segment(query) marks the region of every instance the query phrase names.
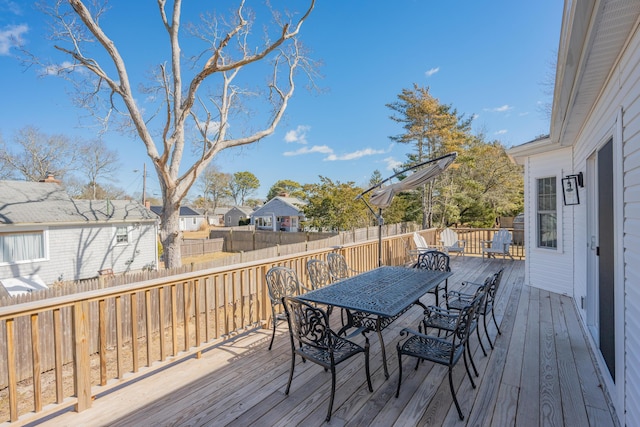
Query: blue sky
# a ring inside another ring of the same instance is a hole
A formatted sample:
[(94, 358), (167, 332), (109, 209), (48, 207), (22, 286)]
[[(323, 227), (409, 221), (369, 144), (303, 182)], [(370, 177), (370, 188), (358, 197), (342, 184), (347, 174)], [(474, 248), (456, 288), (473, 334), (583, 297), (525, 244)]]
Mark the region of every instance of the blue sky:
[[(255, 196), (263, 198), (276, 181), (289, 178), (302, 184), (319, 182), (320, 174), (336, 181), (365, 185), (376, 168), (385, 176), (392, 174), (392, 167), (405, 160), (408, 147), (392, 143), (389, 136), (401, 134), (401, 128), (389, 118), (391, 111), (385, 105), (395, 101), (402, 90), (417, 85), (430, 87), (431, 94), (466, 117), (474, 117), (473, 129), (501, 142), (508, 147), (521, 144), (549, 131), (548, 119), (540, 106), (551, 101), (546, 82), (553, 71), (558, 46), (563, 2), (556, 0), (524, 2), (510, 0), (470, 1), (398, 0), (392, 2), (375, 0), (320, 0), (311, 16), (302, 29), (302, 38), (314, 59), (322, 61), (320, 86), (323, 93), (311, 93), (299, 84), (284, 119), (274, 134), (253, 145), (221, 152), (214, 162), (224, 172), (252, 171), (258, 178), (262, 186)], [(33, 124), (49, 135), (58, 133), (90, 139), (96, 138), (96, 130), (86, 126), (85, 112), (72, 106), (69, 84), (57, 77), (39, 77), (39, 69), (21, 67), (9, 36), (19, 37), (26, 48), (46, 57), (55, 53), (46, 37), (46, 18), (28, 2), (0, 0), (0, 70), (3, 97), (0, 130), (4, 141), (9, 143), (17, 130)], [(136, 43), (135, 34), (155, 34), (158, 24), (156, 2), (129, 2), (114, 0), (105, 21), (113, 38), (126, 38), (129, 64), (134, 70), (145, 70), (144, 53), (166, 51), (166, 35), (158, 32), (157, 47)], [(122, 168), (117, 184), (131, 194), (142, 190), (142, 167), (146, 162), (148, 171), (147, 194), (159, 196), (157, 181), (141, 142), (111, 131), (103, 138), (110, 148), (119, 150)], [(235, 2), (211, 2), (232, 6)]]

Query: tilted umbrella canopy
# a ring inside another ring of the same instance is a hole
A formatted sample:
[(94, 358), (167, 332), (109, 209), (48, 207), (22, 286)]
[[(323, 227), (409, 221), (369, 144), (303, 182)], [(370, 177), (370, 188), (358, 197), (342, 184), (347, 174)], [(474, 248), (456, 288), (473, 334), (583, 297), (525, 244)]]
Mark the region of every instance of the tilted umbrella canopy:
[(447, 155), (412, 174), (406, 178), (396, 183), (378, 189), (373, 192), (368, 203), (381, 209), (389, 207), (395, 195), (403, 191), (414, 189), (431, 180), (446, 170), (452, 164), (458, 153), (452, 153), (451, 155)]

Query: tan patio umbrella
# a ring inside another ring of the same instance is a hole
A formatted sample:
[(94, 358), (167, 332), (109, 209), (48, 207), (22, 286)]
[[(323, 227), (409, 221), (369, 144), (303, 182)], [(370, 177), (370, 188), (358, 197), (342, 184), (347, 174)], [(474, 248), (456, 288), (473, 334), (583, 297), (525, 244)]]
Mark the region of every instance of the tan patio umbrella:
[[(379, 231), (379, 266), (382, 265), (381, 242), (381, 229), (383, 224), (382, 209), (389, 207), (395, 195), (401, 192), (415, 189), (433, 179), (447, 169), (457, 157), (457, 152), (453, 152), (446, 155), (413, 166), (397, 173), (366, 190), (356, 197), (362, 199), (376, 217), (378, 221)], [(384, 186), (384, 184), (396, 177), (413, 170), (416, 172), (396, 183)], [(362, 196), (372, 191), (369, 203), (379, 209), (377, 215)]]

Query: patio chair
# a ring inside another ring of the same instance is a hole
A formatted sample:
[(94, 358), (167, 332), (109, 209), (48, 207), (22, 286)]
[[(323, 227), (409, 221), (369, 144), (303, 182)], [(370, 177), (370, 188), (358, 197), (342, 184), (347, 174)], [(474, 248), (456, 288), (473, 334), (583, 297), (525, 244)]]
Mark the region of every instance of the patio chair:
[[(332, 278), (330, 272), (328, 263), (323, 260), (319, 259), (311, 259), (306, 262), (307, 271), (311, 284), (311, 290), (319, 289), (328, 285), (332, 283)], [(333, 306), (327, 306), (327, 314), (331, 315), (332, 310)]]
[[(449, 263), (450, 259), (448, 255), (442, 252), (434, 250), (418, 254), (418, 261), (411, 268), (418, 268), (422, 269), (447, 272), (451, 271)], [(436, 306), (440, 306), (439, 295), (442, 285), (438, 285), (434, 289), (428, 292), (435, 295)], [(444, 293), (448, 293), (448, 279), (445, 279), (444, 286)]]
[(504, 260), (507, 255), (514, 261), (513, 257), (510, 253), (510, 247), (512, 239), (511, 233), (506, 229), (499, 229), (494, 235), (492, 240), (488, 241), (486, 240), (481, 241), (482, 254), (483, 260), (486, 253), (487, 258), (496, 257), (496, 254), (502, 254)]
[[(480, 294), (472, 303), (463, 308), (459, 314), (452, 315), (455, 319), (455, 326), (452, 333), (444, 337), (429, 335), (406, 328), (400, 332), (401, 339), (397, 344), (398, 360), (399, 366), (396, 399), (399, 395), (402, 378), (402, 355), (417, 357), (416, 371), (421, 360), (425, 360), (440, 364), (448, 367), (449, 386), (460, 420), (465, 419), (456, 396), (453, 381), (453, 369), (461, 357), (463, 358), (468, 377), (474, 390), (476, 386), (468, 366), (466, 346), (467, 346), (471, 327), (476, 311), (481, 300)], [(403, 341), (402, 337), (407, 337)]]
[(413, 233), (413, 238), (418, 254), (428, 251), (435, 249), (430, 247), (429, 246), (426, 241), (422, 235), (416, 232)]
[(460, 255), (464, 256), (465, 244), (465, 240), (460, 240), (457, 233), (453, 230), (449, 228), (445, 228), (440, 234), (440, 240), (442, 244), (443, 248), (446, 253), (455, 252), (458, 256)]
[(336, 382), (336, 366), (357, 354), (364, 353), (365, 359), (365, 370), (369, 392), (373, 391), (370, 375), (369, 364), (369, 342), (366, 338), (364, 347), (337, 335), (329, 326), (329, 318), (325, 311), (301, 300), (291, 297), (283, 297), (283, 303), (288, 321), (292, 355), (292, 359), (289, 378), (285, 394), (288, 396), (296, 363), (296, 354), (300, 355), (303, 361), (308, 360), (321, 366), (331, 372), (331, 393), (326, 421), (330, 421), (335, 394)]
[(281, 320), (286, 320), (286, 314), (277, 311), (276, 307), (282, 303), (282, 298), (286, 296), (294, 296), (300, 294), (301, 288), (296, 272), (292, 269), (285, 267), (278, 266), (270, 268), (266, 274), (266, 279), (270, 301), (271, 302), (273, 330), (269, 348), (271, 350), (275, 335), (277, 323)]
[[(486, 289), (486, 297), (484, 303), (478, 308), (483, 319), (483, 325), (486, 336), (492, 350), (494, 348), (494, 344), (491, 339), (488, 331), (487, 322), (487, 316), (491, 315), (498, 334), (501, 335), (500, 329), (496, 319), (494, 309), (496, 297), (501, 281), (504, 268), (502, 268), (491, 277), (491, 282)], [(448, 294), (447, 306), (451, 308), (459, 308), (469, 301), (474, 295), (470, 293), (464, 293), (453, 291)], [(465, 285), (478, 286), (485, 286), (466, 282)], [(478, 329), (478, 338), (480, 338), (479, 331)]]
[(329, 267), (329, 271), (333, 281), (341, 280), (349, 277), (355, 274), (361, 273), (349, 267), (344, 256), (339, 253), (329, 253), (327, 256), (327, 262)]
[(328, 263), (323, 260), (319, 259), (309, 259), (306, 264), (307, 271), (310, 281), (312, 290), (318, 289), (328, 285), (332, 283), (332, 278), (330, 272)]
[[(447, 308), (434, 306), (428, 307), (424, 314), (422, 322), (425, 332), (429, 329), (436, 329), (439, 337), (443, 331), (447, 335), (455, 331), (457, 316), (465, 307), (470, 305), (479, 295), (481, 299), (478, 308), (474, 311), (474, 316), (469, 327), (470, 334), (476, 331), (477, 337), (484, 356), (488, 356), (486, 350), (482, 342), (479, 325), (479, 317), (487, 297), (487, 291), (491, 285), (494, 279), (494, 274), (487, 277), (482, 285), (478, 285), (474, 294), (468, 299), (466, 295), (462, 298), (453, 292), (447, 293)], [(470, 361), (476, 376), (478, 376), (478, 372), (472, 356), (470, 346), (466, 346)], [(422, 332), (421, 327), (418, 331)]]

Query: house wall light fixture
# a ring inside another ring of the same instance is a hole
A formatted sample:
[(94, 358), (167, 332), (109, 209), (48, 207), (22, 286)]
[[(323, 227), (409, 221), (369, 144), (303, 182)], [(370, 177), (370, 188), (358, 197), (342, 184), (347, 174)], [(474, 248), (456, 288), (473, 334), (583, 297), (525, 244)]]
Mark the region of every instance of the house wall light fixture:
[(578, 189), (584, 187), (584, 179), (583, 174), (584, 173), (580, 172), (577, 174), (568, 175), (562, 179), (562, 184), (564, 205), (576, 205), (580, 204), (579, 192)]

